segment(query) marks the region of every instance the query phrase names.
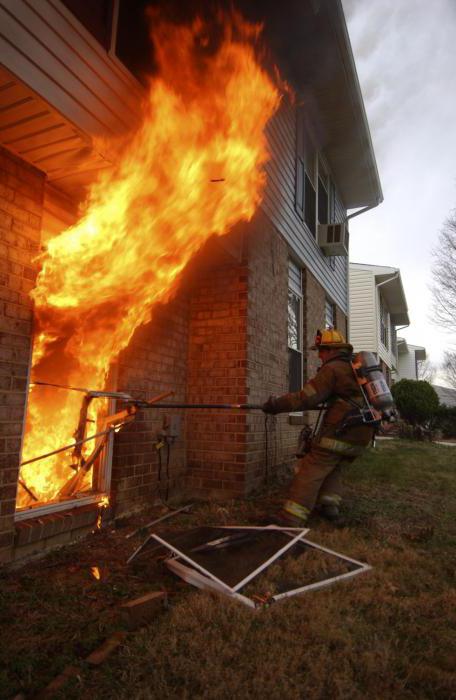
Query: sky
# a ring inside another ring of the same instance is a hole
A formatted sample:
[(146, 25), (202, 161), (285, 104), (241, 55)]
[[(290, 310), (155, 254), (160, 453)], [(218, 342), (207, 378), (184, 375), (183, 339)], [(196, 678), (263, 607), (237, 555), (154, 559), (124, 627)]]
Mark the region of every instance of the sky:
[[(425, 346), (431, 362), (440, 364), (444, 349), (456, 348), (456, 336), (433, 324), (431, 284), (432, 251), (437, 247), (439, 233), (451, 211), (456, 208), (456, 0), (342, 0), (369, 123), (385, 201), (376, 208), (354, 219), (350, 225), (350, 259), (354, 262), (384, 265), (400, 268), (412, 325), (398, 334), (413, 344)], [(445, 384), (442, 374), (436, 376), (436, 383)]]

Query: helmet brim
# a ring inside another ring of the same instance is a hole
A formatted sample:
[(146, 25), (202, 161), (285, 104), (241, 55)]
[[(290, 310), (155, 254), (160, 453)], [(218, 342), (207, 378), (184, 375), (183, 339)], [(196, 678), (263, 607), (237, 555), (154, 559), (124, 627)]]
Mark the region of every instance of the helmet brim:
[(314, 345), (310, 346), (309, 350), (316, 350), (325, 349), (330, 350), (345, 349), (349, 351), (349, 352), (353, 352), (353, 346), (348, 343), (333, 343), (329, 344), (324, 344)]

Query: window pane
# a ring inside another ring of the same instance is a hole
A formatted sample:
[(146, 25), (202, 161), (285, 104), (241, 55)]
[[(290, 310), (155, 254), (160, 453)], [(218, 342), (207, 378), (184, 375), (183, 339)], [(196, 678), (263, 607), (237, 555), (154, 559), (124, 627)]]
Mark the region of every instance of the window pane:
[(314, 237), (316, 233), (316, 193), (314, 188), (306, 172), (305, 179), (305, 221)]
[(325, 304), (325, 328), (334, 328), (336, 319), (335, 316), (335, 306), (333, 303), (326, 299)]
[(85, 0), (85, 3), (80, 0), (62, 0), (64, 4), (105, 49), (109, 49), (111, 40), (112, 12), (113, 0)]
[(320, 177), (319, 176), (318, 183), (318, 217), (319, 223), (325, 224), (329, 222), (329, 202), (328, 193)]
[(304, 202), (304, 163), (302, 159), (298, 157), (296, 165), (296, 190), (295, 194), (296, 208), (301, 217), (303, 216)]
[(380, 295), (380, 335), (381, 341), (386, 348), (388, 348), (388, 337), (387, 316), (387, 311), (383, 300)]
[(288, 347), (297, 350), (301, 350), (302, 346), (302, 334), (300, 325), (300, 306), (301, 300), (299, 296), (292, 291), (288, 289)]
[(152, 45), (149, 35), (149, 23), (146, 18), (146, 9), (150, 4), (150, 0), (120, 0), (116, 44), (116, 55), (139, 81), (147, 86), (147, 77), (155, 71), (155, 65)]
[(302, 354), (296, 350), (290, 349), (288, 350), (289, 358), (289, 391), (292, 392), (300, 391), (302, 387)]

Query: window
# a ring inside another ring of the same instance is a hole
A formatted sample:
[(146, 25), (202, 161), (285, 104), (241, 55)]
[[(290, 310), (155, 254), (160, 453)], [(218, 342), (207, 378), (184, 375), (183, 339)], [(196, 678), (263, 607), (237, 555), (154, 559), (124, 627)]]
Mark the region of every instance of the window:
[(119, 9), (115, 52), (118, 58), (140, 82), (147, 86), (148, 76), (155, 71), (156, 67), (152, 44), (149, 35), (149, 23), (146, 18), (146, 9), (150, 4), (150, 0), (119, 0)]
[(304, 221), (314, 237), (316, 237), (316, 218), (317, 214), (316, 207), (317, 202), (316, 181), (316, 154), (311, 140), (306, 131), (303, 113), (298, 108), (296, 128), (296, 165), (295, 188), (295, 208), (300, 218)]
[(380, 338), (383, 345), (387, 348), (389, 347), (388, 342), (388, 313), (382, 297), (380, 295)]
[(390, 330), (391, 346), (390, 348), (392, 352), (396, 357), (397, 359), (397, 335), (396, 328), (393, 322), (391, 320), (390, 326)]
[(304, 179), (305, 175), (304, 162), (302, 158), (298, 155), (296, 163), (296, 177), (295, 200), (295, 207), (301, 219), (305, 218), (304, 217)]
[(111, 45), (111, 35), (113, 11), (113, 0), (91, 0), (91, 2), (81, 2), (81, 0), (62, 0), (64, 4), (81, 23), (107, 51)]
[(330, 223), (329, 210), (329, 199), (327, 187), (327, 178), (323, 176), (319, 175), (318, 180), (318, 219), (319, 223), (324, 224)]
[(336, 305), (326, 298), (325, 303), (325, 328), (327, 329), (336, 327)]
[(309, 229), (314, 237), (316, 236), (316, 204), (315, 171), (316, 160), (314, 151), (309, 140), (308, 139), (305, 161), (305, 181), (304, 204), (304, 219)]
[(302, 345), (303, 341), (302, 324), (302, 305), (303, 307), (302, 293), (301, 270), (294, 262), (290, 261), (289, 266), (288, 307), (288, 347), (289, 369), (289, 392), (299, 391), (302, 387), (303, 366)]

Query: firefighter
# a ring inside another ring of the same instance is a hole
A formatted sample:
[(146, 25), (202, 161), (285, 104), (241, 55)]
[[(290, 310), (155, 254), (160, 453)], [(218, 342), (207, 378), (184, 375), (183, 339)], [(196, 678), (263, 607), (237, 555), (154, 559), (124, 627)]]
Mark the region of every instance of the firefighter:
[(374, 427), (363, 424), (357, 424), (353, 417), (363, 405), (363, 396), (351, 365), (352, 347), (338, 330), (330, 329), (316, 334), (315, 343), (310, 349), (317, 350), (322, 364), (315, 377), (308, 381), (299, 392), (286, 394), (279, 397), (271, 396), (263, 406), (263, 412), (271, 414), (312, 409), (325, 402), (325, 412), (318, 431), (312, 438), (309, 451), (298, 462), (288, 495), (276, 520), (281, 525), (303, 527), (314, 506), (318, 505), (323, 516), (336, 522), (339, 518), (339, 507), (341, 503), (341, 468), (362, 454), (373, 438)]

